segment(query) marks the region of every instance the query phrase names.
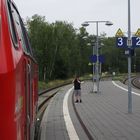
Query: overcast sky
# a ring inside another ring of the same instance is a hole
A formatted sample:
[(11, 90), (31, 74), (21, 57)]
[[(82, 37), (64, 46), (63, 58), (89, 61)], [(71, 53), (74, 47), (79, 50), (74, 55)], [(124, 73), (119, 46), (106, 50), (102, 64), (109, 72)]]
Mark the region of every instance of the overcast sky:
[[(73, 24), (75, 28), (79, 28), (84, 21), (89, 20), (107, 20), (112, 21), (114, 25), (109, 27), (106, 26), (102, 23), (100, 23), (99, 28), (99, 33), (106, 32), (108, 37), (109, 36), (115, 36), (116, 32), (117, 32), (118, 28), (121, 28), (123, 32), (127, 32), (128, 14), (127, 16), (128, 10), (128, 0), (14, 0), (22, 17), (26, 20), (26, 17), (31, 17), (35, 14), (42, 15), (40, 16), (45, 16), (47, 21), (50, 23), (54, 22), (57, 20), (62, 21), (66, 21)], [(140, 0), (131, 0), (131, 30), (132, 32), (136, 32), (139, 27), (140, 29)], [(95, 24), (91, 24), (91, 25), (87, 27), (87, 31), (91, 34), (96, 34), (96, 29)]]

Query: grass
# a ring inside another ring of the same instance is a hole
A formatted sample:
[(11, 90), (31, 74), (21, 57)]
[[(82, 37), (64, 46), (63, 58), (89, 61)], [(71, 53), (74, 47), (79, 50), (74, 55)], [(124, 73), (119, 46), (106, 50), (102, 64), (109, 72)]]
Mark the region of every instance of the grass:
[[(126, 73), (122, 73), (124, 74), (119, 74), (115, 76), (112, 77), (112, 80), (117, 80), (122, 82), (126, 79), (128, 78), (128, 74)], [(136, 76), (136, 73), (131, 73), (131, 77), (134, 76)]]
[[(63, 80), (59, 80), (59, 79), (47, 82), (48, 83), (41, 81), (39, 81), (39, 90), (43, 90), (55, 87), (63, 84), (70, 83), (72, 82), (73, 78), (68, 78), (70, 79)], [(117, 74), (114, 76), (107, 74), (103, 74), (102, 78), (103, 77), (112, 76), (112, 80), (118, 80), (122, 82), (126, 79), (128, 74), (126, 73), (122, 73), (124, 74)], [(92, 74), (87, 74), (85, 75), (80, 77), (80, 80), (83, 80), (92, 79)], [(132, 74), (131, 76), (135, 76), (137, 74), (133, 73)]]
[(39, 81), (39, 89), (43, 90), (55, 87), (63, 84), (70, 83), (72, 82), (72, 78), (65, 80), (58, 80), (60, 79), (56, 80), (50, 81), (46, 83), (47, 82)]
[[(43, 90), (55, 87), (63, 84), (72, 83), (72, 81), (74, 78), (75, 77), (64, 80), (61, 80), (59, 79), (47, 82), (48, 83), (41, 81), (39, 81), (39, 85), (38, 83), (39, 87), (39, 90)], [(87, 74), (87, 75), (80, 77), (80, 80), (91, 79), (92, 77), (92, 75)]]

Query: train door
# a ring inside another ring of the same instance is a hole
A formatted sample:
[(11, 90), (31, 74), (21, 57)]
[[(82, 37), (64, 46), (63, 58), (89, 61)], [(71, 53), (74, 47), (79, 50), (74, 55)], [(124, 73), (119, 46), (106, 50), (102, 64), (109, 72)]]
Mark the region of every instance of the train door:
[(33, 132), (32, 121), (33, 123), (32, 116), (33, 116), (32, 111), (32, 104), (33, 100), (32, 93), (32, 80), (31, 75), (32, 77), (31, 72), (31, 65), (30, 61), (27, 61), (26, 64), (26, 94), (25, 92), (26, 96), (26, 139), (29, 140), (33, 140), (34, 134), (33, 136)]
[(25, 60), (25, 140), (33, 140), (34, 138), (34, 134), (33, 123), (33, 119), (32, 115), (33, 117), (32, 106), (33, 99), (32, 94), (32, 79), (31, 75), (32, 77), (31, 73), (32, 74), (31, 70), (32, 72), (31, 68), (31, 64), (30, 60), (26, 59)]
[(30, 108), (29, 110), (30, 102), (30, 95), (29, 97), (30, 93), (29, 91), (30, 87), (29, 84), (30, 86), (30, 70), (29, 65), (26, 59), (25, 66), (25, 111), (26, 109), (25, 114), (25, 119), (26, 117), (25, 122), (25, 138), (26, 140), (30, 140), (30, 120), (31, 122), (30, 117)]

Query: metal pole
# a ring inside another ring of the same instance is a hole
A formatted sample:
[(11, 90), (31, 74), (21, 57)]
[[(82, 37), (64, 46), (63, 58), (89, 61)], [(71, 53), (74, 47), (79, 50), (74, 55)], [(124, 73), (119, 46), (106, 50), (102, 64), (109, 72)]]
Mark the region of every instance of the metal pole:
[[(100, 64), (99, 77), (99, 79), (102, 74), (102, 63), (100, 61), (99, 65)], [(102, 55), (102, 50), (101, 45), (100, 47), (99, 45), (100, 49), (99, 51), (101, 51), (98, 53)]]
[[(92, 68), (93, 71), (92, 72), (93, 76), (92, 74), (93, 78), (92, 81), (93, 79), (93, 91), (91, 92), (94, 92), (94, 63), (92, 63), (93, 65), (93, 70)], [(93, 56), (94, 54), (94, 45), (92, 43), (93, 51)]]
[(96, 23), (96, 35), (97, 35), (96, 40), (97, 42), (96, 43), (96, 47), (97, 51), (96, 49), (97, 53), (96, 51), (97, 55), (96, 53), (97, 57), (96, 70), (97, 71), (96, 76), (97, 89), (97, 93), (99, 93), (99, 51), (98, 53), (99, 49), (98, 51), (99, 47), (99, 43), (98, 32), (98, 20)]
[[(128, 57), (128, 113), (132, 113), (132, 96), (131, 81), (131, 53)], [(131, 39), (131, 22), (130, 19), (131, 21), (130, 12), (130, 0), (128, 0), (128, 41), (132, 40)], [(131, 48), (131, 43), (128, 43), (128, 48)]]

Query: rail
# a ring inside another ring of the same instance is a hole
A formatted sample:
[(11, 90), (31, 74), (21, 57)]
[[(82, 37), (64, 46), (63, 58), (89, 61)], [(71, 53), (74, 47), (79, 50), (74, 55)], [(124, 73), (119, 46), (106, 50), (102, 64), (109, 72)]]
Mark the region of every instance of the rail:
[(46, 109), (48, 105), (50, 100), (56, 95), (59, 90), (59, 88), (57, 87), (55, 88), (43, 91), (39, 93), (38, 107), (37, 118), (36, 125), (35, 136), (35, 140), (39, 140), (40, 138), (40, 126), (41, 122), (44, 112)]
[(131, 82), (131, 83), (135, 88), (140, 89), (140, 77), (136, 77), (132, 79)]

